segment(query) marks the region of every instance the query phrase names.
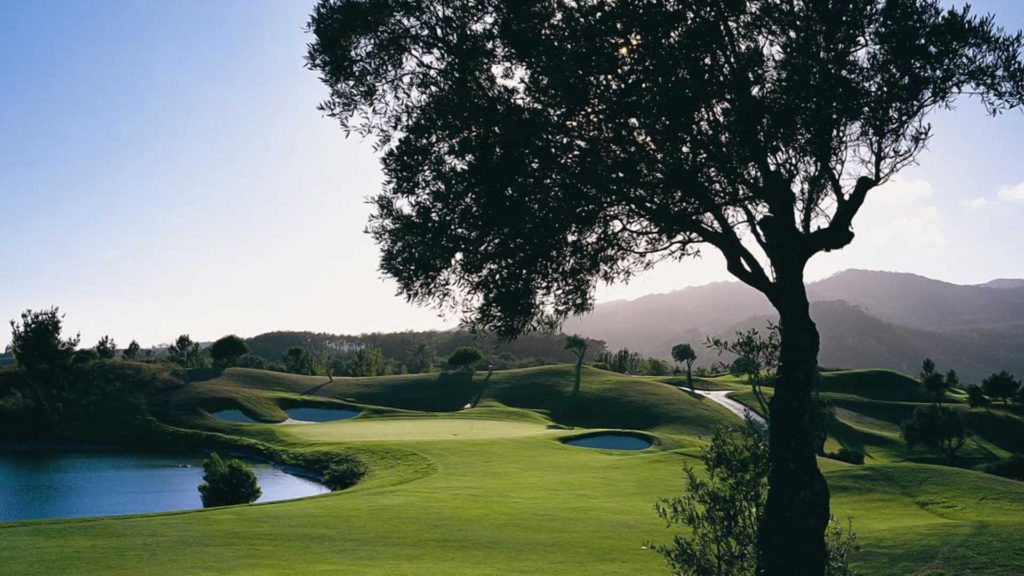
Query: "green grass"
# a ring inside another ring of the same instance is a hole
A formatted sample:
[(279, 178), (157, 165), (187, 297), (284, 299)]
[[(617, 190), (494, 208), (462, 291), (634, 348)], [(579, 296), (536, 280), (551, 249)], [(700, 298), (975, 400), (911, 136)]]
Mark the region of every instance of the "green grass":
[[(668, 541), (672, 535), (651, 511), (654, 500), (681, 492), (681, 464), (692, 462), (715, 424), (739, 421), (712, 401), (693, 397), (653, 378), (633, 377), (587, 369), (580, 396), (571, 396), (572, 369), (561, 366), (450, 378), (429, 375), (372, 379), (341, 379), (321, 387), (325, 379), (240, 370), (189, 385), (159, 400), (162, 413), (176, 424), (241, 436), (297, 451), (354, 450), (371, 466), (368, 479), (349, 491), (291, 502), (155, 515), (0, 524), (0, 565), (4, 574), (199, 574), (494, 575), (525, 574), (651, 575), (668, 574), (657, 556), (641, 547), (648, 541)], [(858, 384), (868, 373), (831, 393), (862, 401), (841, 408), (840, 419), (875, 444), (888, 442), (882, 457), (862, 467), (821, 459), (832, 492), (834, 512), (841, 518), (851, 516), (865, 550), (855, 559), (866, 574), (1009, 574), (1024, 570), (1019, 534), (1024, 530), (1024, 484), (966, 470), (896, 461), (892, 425), (884, 411), (858, 412), (882, 384)], [(358, 419), (315, 425), (227, 424), (205, 416), (205, 408), (235, 406), (269, 420), (278, 419), (281, 406), (316, 402), (348, 404), (364, 410)], [(656, 445), (639, 452), (602, 451), (564, 445), (559, 440), (594, 429), (633, 429), (653, 435)], [(713, 385), (743, 389), (739, 383), (723, 381)], [(474, 409), (458, 410), (470, 399), (478, 402)]]

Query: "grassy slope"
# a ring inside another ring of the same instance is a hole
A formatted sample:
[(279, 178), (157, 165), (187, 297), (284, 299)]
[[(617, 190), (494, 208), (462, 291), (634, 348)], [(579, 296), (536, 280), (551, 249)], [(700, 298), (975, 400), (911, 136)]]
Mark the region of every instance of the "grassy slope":
[[(275, 420), (277, 404), (315, 400), (301, 394), (324, 380), (239, 370), (188, 387), (166, 399), (167, 410), (178, 410), (180, 421), (309, 450), (356, 445), (374, 467), (370, 480), (350, 491), (298, 501), (206, 511), (132, 517), (0, 524), (0, 565), (11, 574), (410, 574), (665, 574), (658, 557), (640, 547), (645, 540), (668, 541), (670, 534), (650, 511), (654, 500), (680, 491), (679, 466), (698, 452), (701, 435), (733, 416), (715, 404), (690, 397), (656, 381), (587, 370), (581, 399), (572, 400), (569, 367), (553, 367), (480, 375), (473, 381), (424, 376), (339, 380), (316, 391), (341, 401), (373, 406), (353, 421), (303, 426), (229, 425), (205, 417), (196, 407), (238, 402), (256, 415)], [(851, 514), (866, 551), (858, 558), (870, 574), (945, 573), (1005, 574), (1024, 567), (1024, 559), (1013, 535), (1024, 529), (1024, 485), (974, 472), (920, 464), (892, 463), (859, 467), (823, 460), (833, 493), (834, 510), (841, 518)], [(657, 446), (635, 454), (567, 447), (557, 440), (581, 432), (567, 426), (641, 429), (657, 435)], [(472, 398), (480, 401), (475, 409), (450, 413)], [(438, 413), (407, 412), (426, 405), (445, 410)], [(415, 461), (398, 457), (411, 452), (422, 458)], [(420, 387), (428, 387), (436, 397), (427, 399)]]

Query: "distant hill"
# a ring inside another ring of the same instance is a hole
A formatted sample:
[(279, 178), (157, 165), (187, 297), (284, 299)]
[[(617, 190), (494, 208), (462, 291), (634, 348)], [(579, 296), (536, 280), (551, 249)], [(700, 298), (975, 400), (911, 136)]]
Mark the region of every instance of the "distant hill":
[[(1015, 288), (1010, 281), (997, 281), (994, 285), (960, 286), (910, 274), (856, 270), (849, 270), (807, 285), (813, 314), (822, 336), (821, 363), (827, 366), (854, 368), (880, 367), (916, 373), (924, 356), (935, 357), (942, 369), (955, 368), (967, 379), (975, 380), (1002, 368), (1024, 375), (1024, 288)], [(761, 294), (742, 284), (724, 282), (598, 305), (590, 316), (569, 320), (563, 330), (605, 340), (610, 349), (627, 347), (647, 355), (667, 358), (672, 345), (679, 342), (702, 344), (706, 335), (730, 335), (737, 329), (762, 325), (774, 316), (774, 310)], [(709, 351), (701, 355), (699, 363), (709, 364), (715, 359)]]
[(1024, 288), (1024, 279), (1010, 279), (1005, 278), (1001, 279), (997, 279), (978, 285), (980, 287), (984, 287), (1002, 289), (1011, 289)]

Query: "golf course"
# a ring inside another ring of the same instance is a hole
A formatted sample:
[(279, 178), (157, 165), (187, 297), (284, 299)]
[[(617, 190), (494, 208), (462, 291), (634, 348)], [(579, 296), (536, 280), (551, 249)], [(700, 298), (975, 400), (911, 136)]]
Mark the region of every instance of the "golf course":
[[(171, 513), (0, 523), (0, 564), (6, 574), (350, 574), (354, 575), (513, 574), (667, 575), (662, 559), (645, 545), (669, 541), (672, 535), (651, 509), (657, 499), (681, 494), (683, 464), (699, 465), (699, 452), (717, 425), (745, 425), (737, 416), (711, 399), (681, 389), (679, 379), (624, 375), (584, 367), (580, 394), (572, 396), (573, 366), (563, 365), (474, 374), (430, 374), (334, 379), (234, 368), (153, 397), (150, 409), (172, 438), (175, 434), (292, 455), (337, 452), (356, 454), (368, 467), (362, 482), (347, 490), (296, 500)], [(968, 412), (976, 433), (962, 450), (962, 467), (943, 466), (938, 455), (909, 450), (900, 443), (898, 421), (924, 399), (915, 380), (893, 372), (866, 370), (823, 374), (821, 393), (835, 403), (838, 418), (825, 448), (854, 447), (865, 453), (863, 466), (819, 458), (830, 487), (834, 515), (851, 521), (863, 550), (853, 557), (854, 566), (867, 574), (1012, 574), (1024, 569), (1024, 484), (977, 471), (979, 464), (1020, 450), (1024, 424), (1019, 416), (998, 410), (969, 410), (960, 398), (951, 395), (945, 402)], [(573, 446), (565, 442), (606, 431), (624, 431), (651, 444), (643, 450), (610, 450)], [(337, 421), (283, 424), (287, 409), (298, 407), (356, 410), (359, 416)], [(733, 377), (698, 379), (701, 389), (733, 390), (732, 398), (755, 408), (749, 388)], [(238, 410), (256, 423), (226, 422), (210, 415), (223, 410)]]

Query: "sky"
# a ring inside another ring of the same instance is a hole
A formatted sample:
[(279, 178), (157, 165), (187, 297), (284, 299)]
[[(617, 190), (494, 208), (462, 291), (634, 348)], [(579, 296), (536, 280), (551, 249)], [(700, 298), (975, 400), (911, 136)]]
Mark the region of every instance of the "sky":
[[(4, 0), (0, 10), (0, 319), (17, 318), (22, 310), (60, 306), (69, 331), (81, 333), (84, 345), (110, 333), (121, 346), (134, 338), (146, 346), (169, 342), (184, 332), (204, 342), (232, 332), (246, 337), (270, 330), (310, 330), (345, 334), (454, 326), (457, 319), (407, 304), (377, 269), (378, 249), (363, 231), (370, 211), (365, 199), (381, 189), (380, 165), (368, 142), (346, 137), (336, 124), (315, 109), (327, 92), (302, 61), (310, 36), (303, 31), (313, 1), (258, 0), (94, 1)], [(848, 268), (906, 271), (965, 285), (1000, 277), (1024, 277), (1024, 114), (1017, 111), (992, 120), (976, 103), (966, 101), (933, 117), (936, 135), (918, 163), (870, 197), (855, 223), (856, 241), (843, 251), (816, 257), (808, 267), (810, 280)], [(699, 259), (665, 263), (625, 284), (598, 287), (598, 301), (637, 297), (730, 278), (720, 258), (709, 251)], [(1014, 0), (973, 1), (976, 11), (997, 13), (997, 22), (1009, 29), (1024, 29), (1024, 3)], [(0, 329), (0, 349), (9, 342), (9, 330)]]

